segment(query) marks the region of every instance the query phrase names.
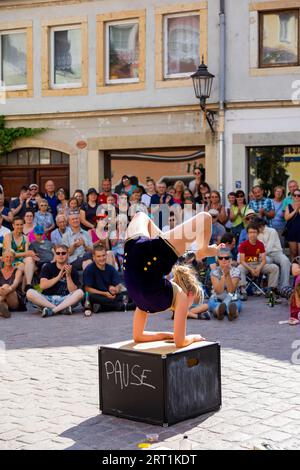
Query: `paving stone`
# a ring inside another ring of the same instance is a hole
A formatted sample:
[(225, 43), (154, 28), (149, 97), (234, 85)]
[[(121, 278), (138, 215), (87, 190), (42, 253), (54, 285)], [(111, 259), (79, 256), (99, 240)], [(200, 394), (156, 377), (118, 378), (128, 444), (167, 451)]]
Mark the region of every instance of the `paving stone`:
[(274, 442), (278, 442), (279, 443), (292, 437), (292, 436), (284, 432), (283, 432), (276, 430), (271, 430), (269, 431), (261, 434), (261, 436), (262, 438), (267, 439)]

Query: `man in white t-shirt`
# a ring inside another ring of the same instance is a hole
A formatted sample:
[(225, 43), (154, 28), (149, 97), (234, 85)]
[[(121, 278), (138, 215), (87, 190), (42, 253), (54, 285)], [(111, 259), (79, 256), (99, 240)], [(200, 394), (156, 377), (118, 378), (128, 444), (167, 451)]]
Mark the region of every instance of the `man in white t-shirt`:
[(272, 228), (267, 226), (265, 220), (261, 218), (257, 218), (254, 222), (258, 225), (259, 231), (258, 240), (264, 244), (268, 263), (273, 263), (280, 267), (280, 275), (279, 288), (283, 288), (290, 285), (290, 276), (291, 264), (288, 258), (283, 252), (279, 236), (276, 230)]

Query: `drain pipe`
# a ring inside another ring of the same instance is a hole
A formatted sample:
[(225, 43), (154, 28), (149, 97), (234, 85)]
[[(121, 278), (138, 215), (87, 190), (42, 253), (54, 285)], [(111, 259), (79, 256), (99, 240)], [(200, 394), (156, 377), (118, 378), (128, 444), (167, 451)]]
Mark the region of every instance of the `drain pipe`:
[(219, 15), (220, 19), (220, 60), (219, 67), (220, 71), (219, 76), (219, 142), (218, 154), (219, 152), (219, 190), (223, 203), (225, 203), (225, 197), (226, 199), (225, 190), (225, 80), (226, 68), (225, 64), (226, 42), (225, 15), (225, 0), (220, 0), (220, 11)]

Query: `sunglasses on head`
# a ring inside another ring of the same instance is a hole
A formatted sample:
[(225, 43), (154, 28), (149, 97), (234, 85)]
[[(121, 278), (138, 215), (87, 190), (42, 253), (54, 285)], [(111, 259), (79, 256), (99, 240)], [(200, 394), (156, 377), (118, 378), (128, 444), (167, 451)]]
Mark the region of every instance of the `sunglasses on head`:
[(59, 251), (61, 252), (56, 252), (56, 255), (59, 255), (57, 256), (62, 255), (63, 256), (67, 254), (67, 252), (65, 251)]
[(222, 257), (218, 256), (218, 259), (221, 260), (229, 260), (231, 257), (230, 256)]

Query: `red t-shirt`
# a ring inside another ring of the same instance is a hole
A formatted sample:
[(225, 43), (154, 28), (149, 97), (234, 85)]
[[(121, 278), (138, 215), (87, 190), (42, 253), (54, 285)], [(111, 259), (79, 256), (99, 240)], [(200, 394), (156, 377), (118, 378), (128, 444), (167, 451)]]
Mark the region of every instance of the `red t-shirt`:
[(251, 244), (248, 239), (240, 244), (239, 249), (238, 247), (238, 252), (241, 253), (245, 254), (245, 261), (246, 263), (255, 262), (259, 262), (260, 260), (260, 255), (265, 252), (265, 248), (263, 243), (258, 240), (257, 240), (255, 245)]
[[(98, 201), (97, 201), (99, 205), (102, 204), (106, 204), (107, 202), (107, 195), (106, 195), (102, 192), (101, 192), (98, 197)], [(115, 202), (117, 205), (118, 201), (118, 195), (115, 193), (110, 194), (115, 198)]]

